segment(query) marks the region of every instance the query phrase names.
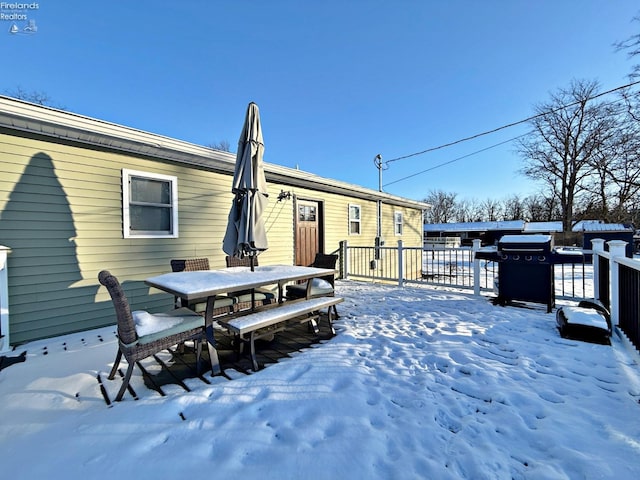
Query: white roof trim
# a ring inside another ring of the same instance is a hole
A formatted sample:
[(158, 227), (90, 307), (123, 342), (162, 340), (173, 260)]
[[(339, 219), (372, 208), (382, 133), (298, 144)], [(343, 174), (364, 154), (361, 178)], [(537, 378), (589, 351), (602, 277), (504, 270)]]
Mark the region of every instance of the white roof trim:
[[(223, 173), (232, 174), (235, 166), (235, 154), (216, 150), (187, 142), (52, 108), (31, 103), (0, 95), (0, 127), (111, 149), (183, 163)], [(268, 181), (371, 200), (381, 200), (385, 203), (419, 209), (431, 208), (428, 203), (413, 200), (366, 188), (361, 186), (319, 176), (296, 169), (265, 163), (265, 174)]]

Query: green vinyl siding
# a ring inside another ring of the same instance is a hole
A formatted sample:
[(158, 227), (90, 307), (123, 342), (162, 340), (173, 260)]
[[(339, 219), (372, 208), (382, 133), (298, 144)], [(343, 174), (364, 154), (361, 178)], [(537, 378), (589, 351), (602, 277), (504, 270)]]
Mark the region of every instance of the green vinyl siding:
[[(174, 258), (207, 257), (213, 269), (225, 266), (222, 243), (232, 198), (230, 190), (231, 176), (159, 158), (152, 158), (0, 129), (0, 235), (0, 244), (9, 247), (8, 264), (10, 323), (10, 336), (12, 344), (115, 324), (113, 307), (107, 292), (97, 281), (98, 271), (109, 269), (122, 283), (133, 309), (161, 310), (171, 308), (173, 296), (146, 287), (144, 278), (170, 271), (169, 261)], [(324, 252), (338, 251), (340, 241), (347, 239), (353, 245), (372, 246), (376, 235), (377, 202), (306, 188), (268, 183), (269, 203), (264, 216), (270, 248), (259, 256), (259, 264), (292, 264), (294, 257), (294, 199), (276, 201), (280, 190), (290, 191), (294, 196), (322, 201), (324, 217)], [(157, 174), (175, 176), (178, 182), (179, 238), (123, 238), (122, 211), (122, 168)], [(393, 239), (393, 211), (402, 211), (404, 216), (403, 240), (408, 245), (421, 245), (423, 236), (412, 233), (421, 230), (419, 211), (391, 206), (384, 207), (386, 241)], [(362, 235), (348, 236), (348, 203), (358, 203), (362, 209)]]
[[(170, 271), (169, 261), (173, 258), (209, 257), (212, 268), (224, 268), (224, 254), (221, 248), (231, 201), (230, 176), (159, 160), (89, 148), (85, 146), (57, 143), (39, 137), (2, 134), (0, 138), (0, 174), (4, 180), (0, 185), (0, 243), (10, 248), (8, 259), (9, 276), (10, 332), (12, 344), (114, 324), (113, 307), (107, 293), (97, 283), (97, 273), (103, 269), (110, 269), (123, 284), (133, 309), (157, 310), (171, 308), (172, 296), (146, 287), (144, 278)], [(176, 176), (178, 180), (179, 239), (124, 239), (122, 229), (122, 168)], [(265, 219), (271, 247), (259, 257), (262, 264), (293, 263), (292, 201), (276, 202), (277, 193), (283, 186), (269, 185), (271, 196)]]
[[(0, 174), (4, 180), (0, 185), (0, 243), (11, 249), (8, 256), (10, 321), (11, 342), (15, 343), (114, 324), (113, 306), (105, 290), (99, 287), (96, 276), (101, 269), (108, 268), (122, 281), (133, 309), (169, 309), (172, 297), (150, 289), (143, 283), (146, 277), (168, 271), (170, 258), (193, 256), (220, 256), (222, 239), (226, 225), (226, 211), (231, 202), (230, 177), (196, 170), (166, 162), (49, 141), (30, 136), (0, 135)], [(180, 239), (124, 239), (122, 232), (122, 208), (121, 173), (122, 167), (179, 176)], [(222, 267), (222, 261), (212, 262)]]

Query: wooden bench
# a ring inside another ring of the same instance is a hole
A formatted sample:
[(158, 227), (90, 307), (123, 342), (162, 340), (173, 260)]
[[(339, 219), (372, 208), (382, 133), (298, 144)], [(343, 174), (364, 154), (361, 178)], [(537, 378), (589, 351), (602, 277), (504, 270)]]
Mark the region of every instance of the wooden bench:
[(254, 371), (259, 369), (256, 357), (255, 346), (255, 340), (268, 336), (285, 329), (288, 322), (294, 321), (301, 322), (308, 322), (313, 327), (315, 334), (319, 332), (316, 320), (319, 316), (320, 309), (328, 308), (327, 317), (331, 331), (335, 336), (335, 331), (333, 325), (331, 308), (345, 299), (338, 297), (318, 297), (316, 298), (287, 301), (276, 306), (272, 306), (242, 315), (217, 319), (218, 323), (236, 335), (241, 342), (239, 346), (241, 354), (244, 342), (249, 343)]

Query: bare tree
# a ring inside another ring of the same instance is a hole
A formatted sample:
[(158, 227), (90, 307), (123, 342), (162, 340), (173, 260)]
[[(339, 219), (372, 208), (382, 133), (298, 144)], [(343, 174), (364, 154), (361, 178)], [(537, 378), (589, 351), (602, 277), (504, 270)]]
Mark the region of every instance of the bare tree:
[(455, 215), (458, 222), (469, 222), (480, 221), (482, 217), (481, 209), (477, 200), (471, 199), (463, 199), (458, 201), (456, 205), (456, 211)]
[(560, 203), (556, 196), (552, 195), (544, 195), (544, 194), (540, 196), (542, 203), (542, 216), (539, 221), (555, 221), (562, 218), (562, 208)]
[(625, 107), (624, 113), (625, 119), (622, 123), (623, 128), (619, 133), (619, 140), (616, 145), (618, 149), (618, 157), (621, 161), (617, 166), (617, 171), (622, 167), (621, 171), (613, 175), (616, 182), (629, 183), (633, 186), (640, 188), (640, 91), (634, 91), (632, 92), (624, 92), (622, 97)]
[(456, 202), (455, 211), (455, 217), (458, 222), (467, 222), (472, 221), (469, 214), (469, 202), (467, 199), (463, 199)]
[[(616, 146), (618, 150), (615, 159), (610, 168), (610, 175), (612, 180), (618, 188), (616, 198), (616, 203), (613, 207), (614, 221), (619, 221), (624, 218), (632, 220), (637, 217), (640, 192), (640, 90), (636, 87), (621, 90), (621, 100), (625, 108), (623, 114), (625, 118), (623, 122)], [(627, 40), (615, 44), (618, 50), (625, 51), (630, 59), (640, 58), (640, 33), (631, 36)], [(631, 80), (637, 80), (640, 76), (640, 64), (635, 64), (630, 74)], [(640, 15), (633, 18), (634, 23), (640, 24)], [(638, 224), (637, 218), (634, 223)]]
[(5, 94), (11, 97), (21, 100), (44, 106), (48, 106), (60, 109), (65, 110), (65, 108), (61, 106), (55, 104), (51, 98), (47, 93), (39, 91), (28, 91), (19, 86), (12, 90), (5, 90)]
[(503, 200), (502, 205), (503, 216), (504, 220), (520, 220), (525, 218), (525, 203), (523, 199), (516, 194), (510, 196)]
[(230, 142), (226, 140), (220, 140), (222, 141), (212, 143), (207, 145), (208, 147), (213, 149), (227, 152), (231, 152), (230, 146)]
[(425, 223), (448, 223), (456, 220), (455, 216), (456, 212), (456, 194), (452, 193), (448, 193), (441, 190), (432, 190), (423, 201), (432, 205), (432, 208), (426, 211), (424, 218)]
[(637, 136), (634, 142), (637, 146), (635, 150), (629, 150), (624, 154), (617, 158), (612, 167), (612, 181), (617, 187), (615, 194), (615, 201), (610, 211), (610, 220), (616, 222), (629, 221), (629, 214), (638, 204), (638, 200), (640, 197), (640, 143)]
[(487, 198), (481, 204), (483, 212), (483, 217), (485, 221), (497, 221), (501, 219), (502, 215), (502, 207), (499, 201), (491, 198)]
[[(615, 46), (619, 51), (626, 51), (629, 58), (640, 56), (640, 33), (632, 36), (623, 41), (616, 43)], [(634, 78), (640, 76), (640, 64), (637, 64), (632, 67), (632, 71), (629, 77)], [(640, 23), (640, 16), (633, 17), (633, 21)]]
[(530, 195), (524, 199), (523, 204), (523, 219), (530, 221), (542, 221), (544, 217), (543, 212), (544, 210), (543, 201), (540, 196), (536, 195)]
[(541, 182), (558, 201), (561, 209), (561, 218), (565, 231), (571, 230), (576, 200), (587, 188), (587, 180), (593, 172), (593, 162), (599, 152), (606, 151), (606, 146), (615, 132), (615, 123), (611, 106), (591, 100), (599, 85), (594, 81), (573, 81), (569, 88), (560, 90), (552, 95), (550, 101), (536, 107), (537, 115), (530, 122), (534, 131), (520, 141), (518, 151), (525, 161), (523, 172), (528, 177)]
[(620, 124), (614, 144), (608, 157), (603, 163), (603, 168), (606, 172), (604, 183), (601, 189), (609, 193), (606, 202), (603, 196), (601, 202), (604, 206), (602, 218), (614, 222), (620, 222), (629, 221), (628, 214), (631, 206), (640, 194), (640, 121), (636, 121), (627, 115)]

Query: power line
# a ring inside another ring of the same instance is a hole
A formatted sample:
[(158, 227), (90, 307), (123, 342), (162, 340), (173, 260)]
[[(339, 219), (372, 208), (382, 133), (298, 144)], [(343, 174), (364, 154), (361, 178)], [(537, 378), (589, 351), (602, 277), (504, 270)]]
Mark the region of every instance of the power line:
[(471, 153), (439, 164), (429, 168), (421, 171), (393, 181), (382, 185), (385, 187), (408, 179), (422, 174), (447, 165), (469, 157), (486, 151), (507, 143), (511, 142), (527, 135), (531, 134), (531, 131), (510, 139), (493, 145)]
[[(480, 133), (445, 144), (414, 153), (391, 159), (384, 162), (387, 166), (390, 163), (412, 157), (420, 155), (448, 147), (471, 140), (509, 128), (562, 110), (582, 103), (581, 99), (570, 104), (562, 106), (547, 112), (543, 112), (515, 122), (508, 124)], [(595, 99), (600, 97), (635, 85), (640, 84), (640, 80), (600, 93), (586, 99), (586, 101)]]
[[(502, 145), (513, 141), (526, 136), (534, 132), (533, 130), (525, 133), (507, 140), (490, 146), (473, 152), (465, 155), (442, 163), (416, 173), (406, 176), (383, 185), (383, 187), (397, 183), (433, 170), (472, 156)], [(610, 102), (603, 105), (610, 105), (615, 104), (615, 102)], [(549, 114), (551, 112), (547, 112), (543, 115)], [(388, 168), (388, 165), (382, 167), (384, 168)]]

